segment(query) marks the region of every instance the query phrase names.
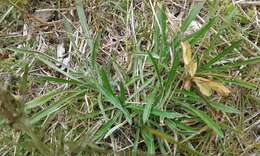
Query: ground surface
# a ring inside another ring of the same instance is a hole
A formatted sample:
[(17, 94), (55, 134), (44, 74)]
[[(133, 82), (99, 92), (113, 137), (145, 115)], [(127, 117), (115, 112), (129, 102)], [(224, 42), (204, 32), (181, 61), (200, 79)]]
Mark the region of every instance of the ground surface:
[(134, 0), (56, 1), (25, 0), (19, 1), (11, 0), (9, 1), (0, 1), (0, 85), (0, 155), (94, 155), (119, 155), (123, 153), (129, 155), (235, 155), (259, 155), (260, 143), (260, 96), (260, 40), (260, 2), (236, 1), (231, 0), (213, 1), (165, 0), (161, 1), (146, 0), (142, 1)]

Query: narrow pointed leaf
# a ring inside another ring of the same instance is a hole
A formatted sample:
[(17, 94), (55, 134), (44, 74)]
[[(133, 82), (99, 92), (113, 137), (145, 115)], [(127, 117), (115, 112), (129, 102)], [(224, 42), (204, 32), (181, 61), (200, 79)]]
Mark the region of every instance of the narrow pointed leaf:
[(233, 107), (225, 105), (221, 103), (210, 103), (210, 105), (214, 108), (218, 110), (220, 110), (227, 113), (234, 113), (239, 114), (240, 112), (240, 111)]
[(196, 17), (202, 8), (204, 3), (202, 2), (197, 2), (196, 4), (192, 6), (191, 11), (190, 11), (188, 16), (184, 21), (181, 26), (181, 31), (184, 32), (185, 32), (190, 25), (191, 23)]
[(187, 41), (192, 45), (197, 42), (201, 40), (206, 33), (210, 31), (209, 29), (214, 25), (216, 20), (215, 19), (215, 18), (211, 19), (210, 18), (209, 22), (197, 31), (190, 35), (185, 39)]
[(36, 98), (31, 101), (27, 102), (25, 105), (25, 110), (31, 109), (42, 105), (46, 103), (52, 99), (56, 96), (62, 93), (63, 93), (60, 89), (57, 89), (53, 90), (43, 95)]
[(205, 66), (205, 67), (209, 67), (226, 56), (228, 54), (234, 51), (234, 49), (239, 47), (241, 42), (241, 40), (240, 40), (238, 41), (237, 41), (233, 43), (228, 47), (223, 50), (224, 51), (220, 53), (215, 57), (208, 62)]
[(216, 133), (218, 135), (221, 137), (224, 137), (224, 135), (222, 131), (221, 130), (221, 129), (217, 123), (215, 122), (205, 113), (187, 104), (182, 103), (182, 105), (183, 105), (198, 117), (207, 124), (209, 128), (213, 129)]

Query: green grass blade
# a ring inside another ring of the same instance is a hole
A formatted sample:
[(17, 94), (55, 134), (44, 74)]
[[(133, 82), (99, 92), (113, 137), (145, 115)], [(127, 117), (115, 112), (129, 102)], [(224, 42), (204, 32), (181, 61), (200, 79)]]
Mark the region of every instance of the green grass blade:
[(193, 149), (192, 149), (188, 146), (185, 144), (178, 142), (171, 136), (163, 132), (159, 131), (158, 130), (147, 127), (144, 126), (143, 129), (143, 131), (145, 131), (149, 132), (154, 135), (158, 137), (162, 140), (167, 140), (169, 143), (178, 145), (178, 149), (179, 147), (184, 153), (184, 151), (189, 153), (189, 155), (200, 156), (201, 156), (201, 154)]
[(196, 132), (192, 127), (185, 124), (179, 121), (175, 121), (175, 120), (173, 121), (168, 119), (166, 120), (165, 121), (166, 126), (170, 128), (171, 130), (175, 132), (176, 131), (179, 129), (181, 129), (180, 132), (194, 132), (192, 133)]
[(148, 51), (148, 55), (152, 62), (155, 69), (156, 74), (158, 79), (161, 86), (162, 88), (163, 86), (161, 78), (160, 71), (157, 60), (154, 58), (153, 57)]
[[(157, 47), (160, 48), (157, 50), (161, 51), (160, 54), (160, 60), (162, 57), (162, 59), (166, 58), (168, 52), (168, 48), (167, 37), (168, 39), (167, 32), (167, 16), (165, 12), (166, 9), (165, 8), (161, 3), (158, 8), (159, 8), (157, 13), (158, 21), (159, 21), (160, 27), (162, 30), (160, 37), (156, 39), (157, 43)], [(159, 38), (159, 42), (158, 40)]]
[(102, 138), (102, 136), (104, 136), (109, 130), (112, 126), (114, 123), (115, 125), (115, 123), (120, 115), (121, 115), (120, 111), (119, 113), (115, 113), (115, 116), (107, 122), (104, 124), (103, 125), (97, 132), (94, 136), (93, 140), (96, 141)]
[(167, 155), (167, 152), (165, 148), (164, 141), (159, 139), (156, 141), (158, 141), (159, 149), (160, 149), (160, 153), (163, 155)]
[(82, 29), (84, 33), (84, 35), (88, 42), (89, 46), (92, 52), (93, 45), (93, 41), (92, 40), (90, 31), (88, 26), (86, 17), (84, 8), (82, 7), (84, 6), (81, 1), (82, 0), (76, 0), (76, 7), (79, 19), (80, 24)]
[(234, 42), (228, 47), (223, 50), (223, 52), (222, 52), (212, 59), (205, 65), (204, 66), (209, 68), (209, 67), (223, 58), (228, 54), (234, 51), (234, 49), (238, 48), (240, 46), (241, 40)]
[(135, 138), (132, 150), (132, 154), (133, 156), (137, 156), (138, 143), (140, 139), (140, 128), (137, 128), (135, 135)]
[(153, 77), (146, 81), (142, 86), (137, 89), (139, 90), (136, 90), (133, 94), (128, 97), (130, 98), (127, 98), (127, 101), (129, 101), (137, 95), (146, 88), (149, 87), (150, 84), (154, 81), (155, 77), (154, 75)]
[(71, 42), (73, 39), (72, 35), (73, 33), (73, 29), (70, 23), (68, 18), (64, 16), (63, 20), (64, 18), (64, 29), (66, 30), (68, 38), (70, 38)]
[[(157, 108), (153, 107), (151, 110), (150, 114), (151, 112), (151, 116), (152, 115), (156, 116), (170, 119), (174, 119), (183, 117), (187, 117), (189, 116), (176, 112), (172, 112), (162, 111)], [(138, 112), (143, 112), (144, 110), (144, 106), (132, 104), (130, 102), (129, 105), (126, 107), (132, 109)]]
[(26, 103), (25, 104), (25, 110), (31, 109), (39, 106), (43, 105), (52, 99), (56, 96), (65, 92), (60, 90), (62, 89), (56, 89), (51, 91), (50, 91), (47, 93), (34, 99), (33, 100)]
[(245, 65), (251, 65), (260, 63), (260, 57), (255, 57), (257, 58), (249, 59), (244, 61), (240, 60), (233, 63), (228, 64), (216, 67), (215, 67), (212, 69), (219, 70), (230, 70), (230, 69), (239, 67)]
[(235, 108), (230, 106), (225, 105), (221, 103), (217, 103), (213, 102), (215, 103), (209, 103), (212, 107), (218, 110), (228, 113), (233, 113), (240, 114), (241, 112)]
[(123, 82), (120, 81), (119, 84), (120, 90), (119, 94), (119, 98), (122, 103), (125, 103), (126, 99), (126, 93), (125, 88)]
[(111, 103), (117, 108), (123, 112), (129, 124), (132, 124), (132, 120), (130, 115), (128, 111), (123, 107), (119, 99), (113, 95), (108, 92), (110, 91), (108, 91), (104, 88), (101, 86), (97, 86), (99, 90), (107, 99), (110, 103)]
[(0, 25), (4, 20), (14, 8), (14, 6), (12, 6), (1, 16), (0, 21)]
[(252, 89), (256, 89), (260, 87), (257, 85), (258, 84), (247, 82), (242, 80), (236, 79), (232, 80), (225, 80), (225, 82), (228, 82), (232, 84), (238, 85), (245, 88)]
[(102, 94), (106, 97), (108, 101), (112, 103), (115, 107), (122, 111), (126, 118), (130, 125), (131, 123), (132, 125), (132, 120), (130, 115), (126, 108), (123, 107), (123, 104), (125, 104), (121, 102), (119, 98), (115, 96), (111, 87), (107, 76), (105, 71), (102, 69), (100, 73), (100, 78), (101, 76), (102, 83), (101, 85), (97, 85), (97, 87)]
[(143, 113), (143, 123), (146, 123), (149, 118), (151, 111), (152, 107), (152, 103), (149, 103), (145, 105)]
[(105, 112), (105, 111), (102, 101), (102, 95), (100, 94), (99, 93), (98, 97), (97, 101), (98, 99), (98, 104), (100, 111), (105, 119), (107, 119), (108, 118)]
[(144, 108), (143, 115), (143, 123), (146, 123), (149, 118), (153, 105), (154, 99), (154, 97), (156, 93), (156, 89), (154, 89), (150, 96), (148, 96), (146, 100), (147, 100), (147, 103)]
[(196, 17), (202, 8), (204, 3), (203, 2), (200, 2), (196, 3), (196, 4), (192, 6), (191, 11), (190, 11), (188, 16), (182, 24), (181, 27), (181, 32), (185, 32), (191, 23)]
[(53, 63), (42, 57), (38, 57), (38, 59), (47, 65), (51, 68), (66, 76), (71, 79), (83, 84), (85, 83), (81, 80), (77, 78), (70, 73), (64, 71), (60, 68), (58, 67)]
[(210, 29), (215, 23), (216, 19), (215, 21), (215, 18), (211, 19), (210, 18), (209, 22), (197, 31), (188, 36), (185, 40), (186, 40), (192, 45), (197, 42), (201, 40), (201, 39)]
[(97, 52), (100, 45), (101, 35), (101, 33), (97, 33), (97, 34), (95, 38), (94, 43), (91, 54), (91, 61), (92, 67), (93, 69), (97, 69), (97, 61), (96, 63)]
[(31, 123), (34, 124), (41, 120), (43, 118), (53, 113), (58, 111), (59, 110), (63, 107), (69, 104), (69, 102), (70, 104), (72, 99), (73, 99), (84, 92), (86, 91), (84, 90), (85, 91), (81, 90), (83, 91), (78, 91), (75, 93), (69, 96), (64, 97), (63, 99), (54, 104), (53, 104), (39, 112), (34, 115), (33, 116), (31, 119)]
[(67, 84), (65, 83), (70, 84), (79, 84), (77, 85), (82, 84), (77, 81), (73, 80), (68, 80), (61, 78), (54, 77), (48, 76), (36, 75), (39, 76), (39, 79), (44, 81), (53, 82), (60, 84)]
[(198, 117), (207, 124), (209, 128), (213, 129), (215, 131), (217, 135), (223, 138), (224, 136), (223, 131), (222, 133), (221, 129), (218, 124), (211, 119), (207, 114), (189, 105), (182, 103), (180, 103), (184, 106), (193, 113), (194, 113), (194, 115)]
[(172, 66), (167, 77), (167, 80), (164, 86), (165, 86), (165, 89), (163, 90), (168, 91), (171, 87), (171, 85), (175, 77), (176, 77), (177, 71), (178, 66), (180, 62), (180, 53), (177, 51), (175, 54), (175, 55)]
[(25, 94), (28, 87), (28, 80), (29, 68), (29, 64), (26, 64), (24, 68), (24, 73), (23, 71), (21, 82), (20, 80), (19, 88), (22, 95), (24, 95)]
[[(161, 94), (161, 97), (158, 96), (158, 98), (160, 98), (163, 100), (160, 100), (158, 104), (157, 103), (156, 107), (162, 107), (163, 105), (167, 100), (171, 94), (172, 83), (174, 80), (177, 74), (178, 64), (179, 66), (180, 60), (180, 53), (179, 51), (175, 51), (175, 54), (173, 62), (170, 70), (167, 76), (167, 80), (165, 81), (163, 90)], [(179, 49), (178, 47), (177, 49)]]
[(20, 53), (25, 53), (32, 54), (33, 56), (41, 61), (51, 68), (60, 73), (64, 75), (73, 80), (77, 81), (82, 84), (84, 84), (86, 83), (82, 81), (71, 74), (74, 70), (71, 70), (73, 69), (67, 67), (68, 70), (72, 72), (66, 72), (61, 69), (54, 64), (53, 62), (57, 63), (61, 63), (59, 62), (55, 59), (50, 56), (47, 55), (47, 54), (35, 51), (33, 51), (22, 49), (16, 49), (10, 48), (9, 50)]
[(108, 78), (107, 74), (104, 69), (101, 69), (99, 75), (100, 73), (101, 82), (102, 80), (102, 86), (105, 87), (103, 88), (107, 90), (109, 94), (114, 95), (113, 90), (110, 84), (110, 82)]
[(145, 143), (147, 147), (147, 150), (149, 154), (155, 154), (155, 148), (153, 135), (149, 132), (148, 132), (143, 129), (141, 129), (141, 132), (143, 133), (141, 133)]

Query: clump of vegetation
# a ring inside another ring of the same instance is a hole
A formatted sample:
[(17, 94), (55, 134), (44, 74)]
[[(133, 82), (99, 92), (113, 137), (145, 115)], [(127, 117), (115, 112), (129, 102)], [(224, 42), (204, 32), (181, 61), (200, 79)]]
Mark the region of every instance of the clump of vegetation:
[[(0, 21), (8, 21), (13, 11), (24, 15), (14, 14), (12, 18), (18, 18), (23, 27), (10, 27), (11, 31), (16, 31), (19, 37), (3, 32), (9, 39), (1, 47), (2, 53), (0, 60), (2, 64), (1, 76), (5, 81), (10, 74), (17, 76), (16, 89), (0, 89), (0, 106), (1, 126), (0, 138), (5, 141), (1, 142), (0, 154), (35, 155), (89, 155), (93, 154), (108, 155), (126, 154), (137, 155), (149, 154), (154, 155), (162, 154), (167, 155), (244, 155), (257, 152), (259, 137), (257, 118), (259, 114), (259, 74), (260, 52), (257, 36), (258, 32), (249, 27), (259, 27), (257, 23), (251, 25), (254, 15), (258, 19), (257, 8), (238, 3), (234, 4), (228, 1), (221, 3), (217, 1), (185, 3), (167, 1), (163, 2), (143, 1), (138, 2), (132, 1), (89, 1), (84, 3), (80, 0), (76, 0), (74, 4), (63, 1), (47, 1), (39, 6), (49, 6), (43, 9), (39, 7), (32, 13), (26, 10), (26, 2), (22, 8), (19, 3), (13, 2), (8, 4), (10, 11), (2, 16)], [(16, 100), (14, 94), (22, 97), (20, 103)], [(7, 81), (2, 83), (9, 85)], [(17, 62), (22, 65), (17, 66)]]

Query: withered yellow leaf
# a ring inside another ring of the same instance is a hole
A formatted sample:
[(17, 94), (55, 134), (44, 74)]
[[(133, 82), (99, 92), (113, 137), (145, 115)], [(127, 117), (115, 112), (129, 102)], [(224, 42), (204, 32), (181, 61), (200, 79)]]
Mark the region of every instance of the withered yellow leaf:
[(194, 77), (193, 80), (195, 82), (199, 89), (202, 94), (206, 96), (211, 96), (212, 94), (212, 90), (207, 84), (207, 83), (209, 80), (199, 77)]
[(181, 44), (183, 51), (183, 57), (184, 63), (186, 66), (190, 63), (192, 59), (192, 55), (191, 48), (190, 44), (186, 42), (181, 42)]
[(222, 84), (217, 82), (211, 81), (209, 84), (210, 87), (218, 93), (223, 96), (228, 96), (230, 94), (230, 90)]
[[(200, 77), (193, 77), (193, 80), (200, 89), (200, 90), (204, 95), (207, 95), (205, 94), (204, 93), (208, 93), (207, 92), (207, 88), (209, 88), (215, 91), (219, 94), (223, 96), (228, 96), (230, 94), (230, 90), (222, 84), (214, 81), (210, 80)], [(205, 92), (203, 93), (203, 92), (201, 90), (201, 86), (204, 87), (203, 89), (204, 89), (203, 91)], [(205, 85), (206, 87), (206, 91), (205, 91)]]
[(197, 62), (193, 60), (188, 64), (187, 69), (189, 74), (192, 78), (194, 76), (197, 70)]

